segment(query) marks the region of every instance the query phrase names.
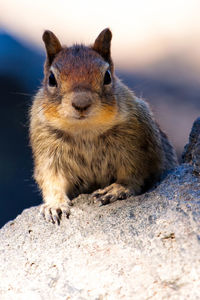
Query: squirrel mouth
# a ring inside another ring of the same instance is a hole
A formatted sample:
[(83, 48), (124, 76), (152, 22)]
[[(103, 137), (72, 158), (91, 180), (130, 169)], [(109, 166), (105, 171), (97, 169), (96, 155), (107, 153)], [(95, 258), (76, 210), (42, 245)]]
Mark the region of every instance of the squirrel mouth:
[(80, 115), (75, 117), (73, 117), (77, 120), (83, 120), (87, 118), (87, 116), (85, 115)]

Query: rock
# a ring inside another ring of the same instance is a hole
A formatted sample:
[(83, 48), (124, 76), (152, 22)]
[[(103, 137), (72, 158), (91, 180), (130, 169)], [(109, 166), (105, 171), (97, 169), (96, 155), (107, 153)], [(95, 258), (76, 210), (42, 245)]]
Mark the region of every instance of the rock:
[(194, 166), (194, 170), (198, 173), (200, 174), (200, 117), (198, 118), (197, 118), (193, 125), (190, 135), (189, 139), (189, 143), (185, 146), (184, 151), (182, 157), (183, 162), (193, 164)]
[(26, 210), (14, 220), (7, 223), (0, 231), (0, 299), (35, 299), (54, 299), (58, 300), (65, 299), (140, 299), (200, 299), (200, 177), (195, 167), (200, 165), (199, 156), (199, 128), (199, 119), (194, 126), (184, 153), (184, 163), (169, 173), (157, 188), (143, 195), (134, 197), (108, 205), (99, 207), (99, 203), (93, 203), (88, 195), (81, 195), (74, 200), (71, 216), (67, 219), (62, 220), (60, 226), (45, 222), (39, 214), (39, 207), (33, 207)]

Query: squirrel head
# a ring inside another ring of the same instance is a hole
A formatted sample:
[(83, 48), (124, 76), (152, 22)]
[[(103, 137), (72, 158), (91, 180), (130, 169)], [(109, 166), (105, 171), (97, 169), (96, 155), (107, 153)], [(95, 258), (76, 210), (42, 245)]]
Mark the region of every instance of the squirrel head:
[[(106, 28), (99, 34), (91, 48), (102, 56), (108, 63), (112, 65), (111, 54), (111, 49), (110, 51), (111, 45), (112, 33), (109, 28)], [(46, 30), (43, 34), (42, 38), (45, 44), (46, 51), (47, 57), (46, 63), (49, 67), (51, 65), (53, 61), (56, 56), (63, 48), (60, 43), (58, 39), (52, 31)]]
[(93, 45), (88, 47), (83, 45), (75, 45), (71, 47), (63, 47), (53, 32), (49, 31), (45, 31), (43, 35), (43, 40), (45, 44), (47, 55), (44, 70), (45, 75), (43, 85), (44, 102), (43, 107), (43, 111), (46, 118), (51, 125), (64, 129), (69, 126), (77, 128), (81, 126), (82, 128), (99, 126), (100, 127), (111, 126), (116, 118), (117, 110), (117, 105), (114, 93), (115, 79), (110, 49), (112, 36), (110, 29), (106, 28), (99, 35), (96, 39)]

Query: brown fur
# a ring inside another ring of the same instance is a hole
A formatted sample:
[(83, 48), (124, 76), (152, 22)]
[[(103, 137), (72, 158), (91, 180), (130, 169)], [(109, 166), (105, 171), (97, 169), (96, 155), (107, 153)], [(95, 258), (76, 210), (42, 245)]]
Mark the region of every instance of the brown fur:
[[(92, 47), (86, 47), (82, 45), (76, 45), (70, 48), (61, 48), (60, 43), (53, 33), (45, 32), (43, 37), (47, 52), (47, 59), (45, 65), (45, 75), (42, 87), (35, 97), (30, 114), (30, 138), (34, 156), (35, 168), (34, 176), (40, 187), (45, 204), (41, 207), (45, 218), (54, 222), (59, 222), (60, 213), (68, 215), (69, 211), (70, 199), (81, 193), (95, 192), (91, 195), (105, 204), (119, 199), (123, 199), (132, 194), (136, 195), (145, 191), (159, 180), (164, 171), (172, 168), (177, 164), (176, 155), (166, 136), (158, 127), (146, 102), (136, 97), (114, 74), (112, 61), (110, 55), (110, 43), (112, 35), (109, 29), (105, 29), (99, 36)], [(52, 71), (56, 79), (56, 86), (51, 87), (47, 82)], [(107, 68), (111, 73), (111, 84), (104, 84), (104, 78)]]

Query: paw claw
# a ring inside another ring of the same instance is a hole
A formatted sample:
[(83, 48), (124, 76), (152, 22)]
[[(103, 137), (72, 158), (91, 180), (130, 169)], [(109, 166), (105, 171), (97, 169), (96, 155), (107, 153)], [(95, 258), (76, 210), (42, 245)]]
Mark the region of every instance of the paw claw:
[(109, 204), (112, 198), (112, 195), (108, 194), (109, 195), (106, 195), (98, 200), (101, 201), (102, 205), (104, 205)]
[(101, 202), (100, 205), (101, 206), (114, 202), (118, 200), (122, 200), (125, 199), (133, 194), (134, 194), (132, 190), (119, 184), (114, 183), (107, 187), (101, 190), (102, 189), (95, 191), (92, 195), (92, 197)]
[(61, 204), (60, 206), (56, 206), (54, 205), (44, 204), (41, 206), (40, 213), (44, 219), (48, 222), (50, 222), (54, 224), (58, 224), (59, 226), (61, 218), (64, 216), (67, 218), (69, 216), (70, 212), (70, 210), (68, 205), (67, 203), (65, 204)]
[(103, 188), (103, 190), (98, 190), (91, 195), (96, 199), (98, 199), (98, 198), (103, 196), (106, 195), (107, 191), (106, 192)]

